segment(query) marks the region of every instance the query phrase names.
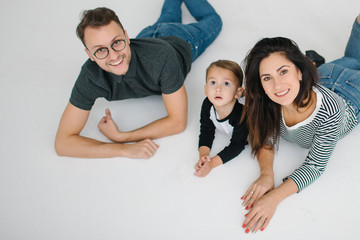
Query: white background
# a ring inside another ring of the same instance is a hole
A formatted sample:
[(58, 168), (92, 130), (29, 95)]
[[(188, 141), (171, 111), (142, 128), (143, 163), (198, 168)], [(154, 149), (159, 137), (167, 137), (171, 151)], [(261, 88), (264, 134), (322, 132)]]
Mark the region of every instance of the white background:
[[(213, 61), (220, 59), (230, 59), (241, 63), (249, 49), (262, 37), (284, 36), (295, 40), (302, 50), (315, 49), (329, 61), (342, 56), (354, 20), (360, 9), (358, 0), (329, 1), (323, 0), (275, 0), (271, 1), (209, 0), (223, 19), (223, 29), (219, 37), (193, 65), (185, 83), (189, 97), (189, 116), (187, 129), (181, 134), (154, 140), (160, 147), (155, 156), (149, 160), (120, 158), (104, 159), (83, 159), (57, 156), (53, 146), (59, 120), (68, 101), (72, 87), (87, 56), (75, 33), (81, 10), (104, 6), (114, 9), (131, 37), (135, 37), (141, 29), (155, 22), (160, 13), (163, 0), (99, 1), (92, 0), (64, 1), (47, 0), (11, 1), (2, 0), (0, 10), (0, 111), (0, 239), (68, 240), (115, 239), (137, 240), (150, 239), (207, 239), (360, 239), (359, 220), (360, 215), (359, 200), (360, 161), (359, 154), (360, 127), (339, 142), (322, 177), (299, 194), (293, 195), (280, 204), (267, 230), (254, 234), (245, 234), (241, 227), (246, 211), (241, 205), (240, 197), (260, 173), (256, 160), (251, 157), (249, 145), (237, 158), (215, 169), (204, 180), (193, 176), (193, 166), (198, 161), (197, 143), (199, 131), (200, 106), (204, 96), (203, 89), (206, 67)], [(141, 99), (109, 103), (101, 98), (94, 106), (82, 135), (108, 141), (97, 129), (97, 123), (103, 115), (106, 107), (110, 108), (121, 130), (130, 130), (163, 116), (165, 112), (161, 97), (155, 96)], [(307, 150), (281, 140), (275, 161), (275, 183), (279, 186), (282, 178), (293, 172), (304, 160)], [(229, 143), (228, 137), (217, 133), (212, 154), (216, 153)], [(185, 22), (194, 21), (184, 7), (183, 17)]]

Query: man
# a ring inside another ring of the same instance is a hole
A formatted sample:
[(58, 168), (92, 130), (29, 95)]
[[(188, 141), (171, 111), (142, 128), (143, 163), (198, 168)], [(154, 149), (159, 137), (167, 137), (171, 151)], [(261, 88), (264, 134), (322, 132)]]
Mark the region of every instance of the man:
[[(184, 85), (184, 79), (190, 70), (191, 64), (214, 40), (220, 32), (222, 25), (220, 17), (206, 0), (183, 0), (192, 15), (198, 22), (185, 25), (181, 23), (181, 8), (182, 0), (165, 0), (160, 17), (155, 24), (146, 28), (134, 39), (130, 40), (126, 32), (115, 13), (111, 9), (101, 8), (85, 11), (82, 19), (77, 28), (78, 37), (82, 40), (89, 59), (83, 66), (79, 76), (75, 84), (68, 104), (61, 118), (55, 142), (55, 149), (58, 154), (64, 156), (100, 158), (120, 156), (134, 158), (149, 158), (154, 155), (158, 147), (151, 139), (155, 139), (182, 132), (185, 128), (187, 123), (187, 97)], [(102, 96), (110, 101), (149, 96), (156, 94), (162, 96), (167, 113), (167, 116), (135, 130), (127, 132), (120, 132), (111, 116), (110, 110), (106, 109), (106, 116), (101, 119), (98, 126), (101, 132), (114, 143), (105, 143), (79, 135), (87, 121), (91, 109), (96, 99)], [(135, 142), (131, 144), (123, 143)]]

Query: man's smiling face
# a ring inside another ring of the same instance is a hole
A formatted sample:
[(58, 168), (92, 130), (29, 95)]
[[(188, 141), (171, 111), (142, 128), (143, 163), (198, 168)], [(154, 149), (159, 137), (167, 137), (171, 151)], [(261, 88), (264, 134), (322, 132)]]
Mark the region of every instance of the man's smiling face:
[[(125, 75), (129, 69), (129, 65), (131, 58), (130, 41), (126, 31), (124, 31), (118, 23), (112, 21), (107, 25), (95, 28), (87, 27), (84, 32), (84, 41), (87, 48), (85, 50), (91, 60), (96, 62), (103, 70), (117, 75)], [(111, 47), (116, 44), (121, 43), (122, 40), (125, 40), (125, 48), (120, 51), (116, 51)], [(109, 53), (104, 59), (99, 59), (93, 54), (99, 55), (95, 53), (97, 52), (106, 51), (106, 47)]]

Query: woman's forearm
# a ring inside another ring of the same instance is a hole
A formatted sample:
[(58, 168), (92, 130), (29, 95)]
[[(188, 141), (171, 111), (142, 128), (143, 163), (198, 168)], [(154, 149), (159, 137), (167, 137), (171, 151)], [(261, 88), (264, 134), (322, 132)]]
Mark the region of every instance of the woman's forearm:
[(257, 157), (260, 169), (260, 175), (272, 175), (273, 177), (273, 169), (274, 155), (274, 151), (272, 148), (264, 147), (263, 148), (262, 147), (257, 155)]
[(279, 186), (271, 191), (271, 196), (272, 194), (273, 199), (279, 203), (288, 197), (298, 192), (298, 188), (295, 182), (291, 179), (288, 179)]

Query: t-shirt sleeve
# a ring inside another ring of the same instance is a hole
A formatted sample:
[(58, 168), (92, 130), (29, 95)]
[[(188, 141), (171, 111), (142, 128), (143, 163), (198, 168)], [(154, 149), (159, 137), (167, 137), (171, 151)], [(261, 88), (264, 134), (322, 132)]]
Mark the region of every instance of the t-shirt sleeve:
[(180, 67), (180, 64), (176, 55), (174, 51), (175, 51), (170, 45), (171, 51), (168, 51), (166, 59), (165, 58), (163, 69), (162, 67), (160, 77), (159, 79), (161, 87), (161, 92), (165, 94), (170, 94), (175, 92), (181, 88), (184, 82), (185, 77), (184, 76), (182, 71)]
[(199, 142), (198, 147), (205, 146), (209, 147), (211, 149), (215, 135), (215, 129), (216, 129), (210, 118), (210, 110), (212, 105), (211, 105), (210, 101), (206, 98), (203, 102), (201, 110), (200, 125), (200, 129)]
[(91, 110), (92, 107), (95, 101), (98, 97), (106, 97), (107, 95), (107, 91), (103, 88), (102, 88), (95, 84), (90, 75), (88, 74), (82, 69), (78, 77), (72, 90), (72, 92), (69, 100), (71, 104), (83, 110)]

